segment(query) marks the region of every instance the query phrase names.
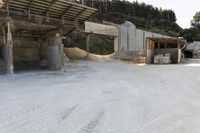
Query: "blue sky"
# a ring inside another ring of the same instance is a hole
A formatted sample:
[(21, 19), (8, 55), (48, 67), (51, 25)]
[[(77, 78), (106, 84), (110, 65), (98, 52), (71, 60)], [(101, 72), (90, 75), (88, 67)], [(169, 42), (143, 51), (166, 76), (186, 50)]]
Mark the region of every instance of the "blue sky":
[[(164, 9), (173, 9), (171, 10), (175, 11), (177, 19), (177, 23), (183, 28), (189, 28), (190, 26), (190, 22), (197, 11), (200, 11), (200, 0), (138, 0), (138, 2), (143, 2), (147, 4), (150, 4), (156, 7), (162, 7)], [(135, 0), (128, 0), (131, 1), (137, 1)]]

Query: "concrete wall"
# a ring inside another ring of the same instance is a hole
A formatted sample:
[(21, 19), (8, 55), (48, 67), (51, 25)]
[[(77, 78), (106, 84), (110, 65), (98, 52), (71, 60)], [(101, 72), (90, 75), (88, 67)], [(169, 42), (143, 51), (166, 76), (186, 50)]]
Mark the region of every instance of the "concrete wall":
[(28, 61), (26, 60), (33, 61), (38, 61), (40, 60), (39, 53), (39, 48), (19, 48), (15, 47), (13, 50), (14, 58), (13, 57), (14, 61)]
[(137, 36), (135, 37), (136, 39), (136, 44), (134, 50), (144, 50), (144, 40), (145, 42), (144, 38), (144, 34), (145, 34), (143, 30), (136, 29), (136, 35), (133, 34), (132, 36)]
[(85, 32), (90, 32), (96, 34), (111, 36), (118, 36), (118, 28), (115, 26), (108, 25), (102, 24), (91, 22), (85, 21)]
[[(46, 39), (47, 41), (41, 39), (31, 38), (17, 37), (13, 37), (13, 57), (14, 71), (19, 70), (34, 69), (38, 69), (42, 68), (54, 70), (61, 70), (62, 66), (62, 57), (63, 53), (62, 49), (61, 49), (63, 45), (62, 44), (59, 35), (57, 38), (55, 34), (53, 35), (55, 36), (48, 36)], [(8, 56), (6, 50), (7, 52), (8, 47), (5, 47), (8, 45), (3, 45), (3, 40), (1, 36), (0, 38), (0, 51), (1, 49), (0, 56), (0, 67), (2, 68), (6, 63)]]
[(118, 49), (116, 50), (125, 51), (129, 50), (128, 47), (128, 43), (126, 42), (128, 42), (127, 38), (128, 36), (127, 31), (128, 33), (128, 29), (126, 27), (120, 26), (119, 27), (119, 33), (118, 40), (119, 38), (118, 42), (119, 41), (118, 45)]
[(13, 59), (14, 69), (15, 71), (19, 70), (34, 69), (39, 68), (40, 55), (39, 51), (40, 47), (43, 43), (37, 39), (33, 38), (17, 37), (13, 37)]

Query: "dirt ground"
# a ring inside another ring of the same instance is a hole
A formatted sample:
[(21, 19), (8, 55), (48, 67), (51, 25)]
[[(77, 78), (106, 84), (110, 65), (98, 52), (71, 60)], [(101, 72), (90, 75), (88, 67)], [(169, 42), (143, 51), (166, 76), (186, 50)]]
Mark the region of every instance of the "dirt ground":
[(3, 133), (196, 133), (200, 132), (200, 63), (196, 60), (189, 61), (189, 64), (169, 65), (138, 65), (126, 62), (115, 60), (90, 61), (84, 60), (82, 61), (71, 61), (65, 64), (65, 73), (58, 72), (42, 71), (21, 72), (14, 75), (0, 76), (0, 132)]

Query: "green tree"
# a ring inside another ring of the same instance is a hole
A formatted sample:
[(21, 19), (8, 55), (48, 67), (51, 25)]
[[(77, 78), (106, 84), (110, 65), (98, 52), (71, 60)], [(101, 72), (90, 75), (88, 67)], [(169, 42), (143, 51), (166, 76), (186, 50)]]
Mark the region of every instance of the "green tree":
[(192, 21), (191, 22), (192, 27), (200, 28), (200, 11), (199, 11), (197, 12), (196, 12), (195, 16), (194, 16)]
[(94, 18), (93, 16), (93, 21), (97, 22), (108, 21), (113, 22), (118, 24), (122, 24), (125, 21), (130, 21), (135, 24), (138, 28), (140, 28), (148, 30), (160, 29), (166, 31), (166, 33), (172, 31), (176, 33), (180, 31), (181, 29), (176, 22), (176, 16), (174, 12), (175, 11), (154, 7), (152, 6), (144, 3), (140, 3), (136, 1), (131, 2), (126, 0), (84, 0), (85, 5), (93, 7), (98, 9), (98, 12)]

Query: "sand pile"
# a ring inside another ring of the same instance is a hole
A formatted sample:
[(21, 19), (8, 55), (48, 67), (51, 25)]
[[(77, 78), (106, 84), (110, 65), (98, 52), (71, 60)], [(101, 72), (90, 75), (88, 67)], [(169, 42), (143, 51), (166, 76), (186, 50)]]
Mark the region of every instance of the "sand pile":
[(64, 48), (64, 52), (66, 55), (68, 57), (73, 60), (75, 60), (86, 59), (87, 55), (87, 52), (83, 50), (76, 47), (74, 48)]
[(105, 55), (99, 55), (88, 53), (86, 51), (76, 47), (74, 48), (64, 48), (64, 52), (66, 55), (68, 57), (73, 60), (84, 60), (82, 59), (86, 60), (99, 61), (101, 61), (110, 60), (115, 58), (115, 54)]
[(107, 55), (103, 55), (89, 54), (87, 58), (87, 59), (95, 61), (102, 61), (111, 60), (115, 58), (115, 54), (114, 53), (112, 54)]

